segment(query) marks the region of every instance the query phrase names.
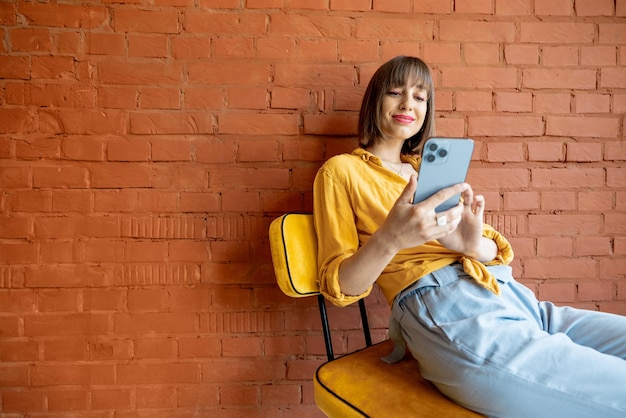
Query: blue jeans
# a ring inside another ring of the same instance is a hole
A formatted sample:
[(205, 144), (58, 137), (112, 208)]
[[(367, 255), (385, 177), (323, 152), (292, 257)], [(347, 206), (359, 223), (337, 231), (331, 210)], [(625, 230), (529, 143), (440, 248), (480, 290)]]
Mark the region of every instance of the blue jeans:
[(399, 322), (407, 346), (419, 362), (422, 375), (436, 385), (441, 392), (467, 408), (492, 417), (523, 418), (560, 417), (603, 418), (626, 417), (626, 317), (605, 313), (556, 306), (548, 302), (538, 302), (532, 291), (512, 279), (510, 267), (500, 266), (489, 268), (499, 281), (501, 292), (500, 297), (483, 288), (463, 272), (458, 265), (452, 265), (426, 276), (398, 296), (392, 307), (393, 318)]

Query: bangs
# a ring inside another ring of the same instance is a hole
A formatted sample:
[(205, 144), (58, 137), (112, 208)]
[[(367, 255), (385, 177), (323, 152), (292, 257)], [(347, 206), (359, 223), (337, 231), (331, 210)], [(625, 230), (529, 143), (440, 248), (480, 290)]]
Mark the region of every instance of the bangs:
[(388, 77), (383, 78), (388, 85), (385, 86), (384, 90), (389, 90), (389, 89), (407, 85), (418, 87), (426, 90), (429, 96), (430, 96), (433, 90), (433, 81), (429, 70), (425, 63), (417, 58), (409, 57), (403, 57), (404, 59), (398, 61), (397, 64), (389, 67), (389, 72)]

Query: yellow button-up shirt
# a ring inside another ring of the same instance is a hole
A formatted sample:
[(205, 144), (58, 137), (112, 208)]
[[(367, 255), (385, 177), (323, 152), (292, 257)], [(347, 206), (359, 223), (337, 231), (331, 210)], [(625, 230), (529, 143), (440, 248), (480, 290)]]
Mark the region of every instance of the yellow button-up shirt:
[[(355, 253), (360, 246), (364, 244), (383, 223), (388, 213), (407, 184), (406, 180), (383, 167), (379, 158), (363, 149), (356, 149), (350, 154), (337, 155), (327, 160), (317, 173), (314, 184), (314, 219), (318, 242), (318, 264), (320, 289), (323, 295), (335, 305), (346, 306), (369, 294), (372, 288), (360, 295), (345, 295), (339, 285), (338, 273), (341, 262)], [(398, 293), (424, 276), (438, 269), (456, 262), (461, 263), (466, 273), (495, 293), (500, 293), (497, 281), (484, 265), (509, 264), (513, 258), (513, 252), (507, 240), (491, 226), (484, 224), (482, 235), (496, 241), (499, 255), (492, 261), (485, 264), (444, 247), (437, 241), (431, 241), (417, 247), (405, 249), (397, 253), (376, 281), (390, 305)], [(403, 161), (410, 163), (417, 171), (420, 161), (408, 156), (402, 156)]]

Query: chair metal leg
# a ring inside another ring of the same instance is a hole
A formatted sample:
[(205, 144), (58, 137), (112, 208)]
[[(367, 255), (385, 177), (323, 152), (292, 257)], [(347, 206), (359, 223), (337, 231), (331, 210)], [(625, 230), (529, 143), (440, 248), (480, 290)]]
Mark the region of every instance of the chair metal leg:
[(363, 298), (358, 301), (361, 316), (363, 331), (365, 339), (366, 344), (368, 347), (372, 345), (372, 343), (369, 325), (365, 303)]
[(325, 301), (324, 296), (318, 293), (318, 302), (323, 333), (325, 342), (327, 357), (328, 361), (334, 360), (334, 356), (330, 331), (327, 313)]

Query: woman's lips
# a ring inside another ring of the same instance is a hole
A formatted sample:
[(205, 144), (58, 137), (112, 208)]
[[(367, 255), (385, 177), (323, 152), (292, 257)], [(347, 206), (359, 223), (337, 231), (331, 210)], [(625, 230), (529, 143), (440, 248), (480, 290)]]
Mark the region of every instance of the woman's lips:
[(403, 123), (411, 123), (416, 119), (412, 117), (407, 115), (394, 115), (393, 118), (395, 120), (398, 122)]

